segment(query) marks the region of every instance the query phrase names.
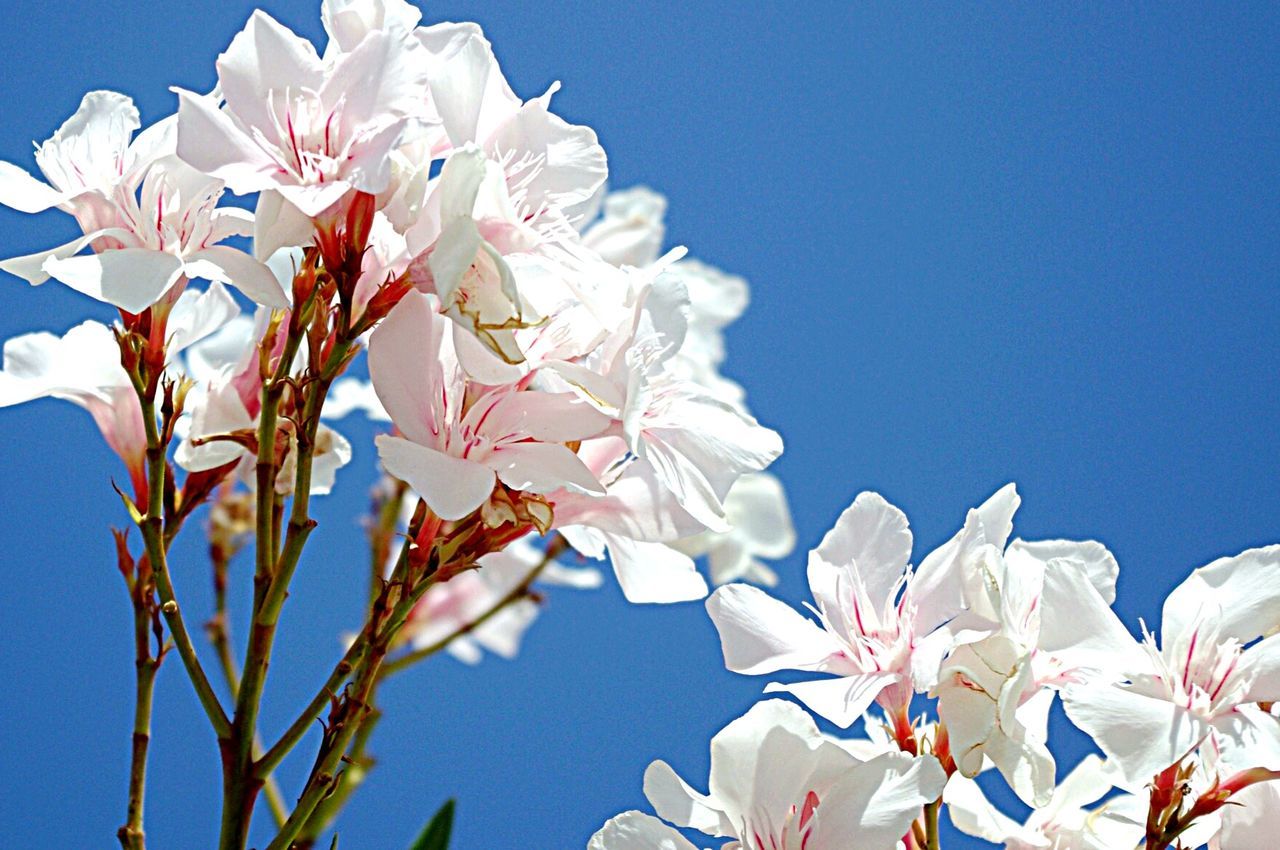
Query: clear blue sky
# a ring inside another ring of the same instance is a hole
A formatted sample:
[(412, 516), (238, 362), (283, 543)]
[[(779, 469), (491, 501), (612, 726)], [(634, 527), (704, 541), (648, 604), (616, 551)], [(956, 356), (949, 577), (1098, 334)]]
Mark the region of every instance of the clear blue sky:
[[(1280, 67), (1280, 9), (1268, 4), (1046, 7), (1042, 4), (849, 10), (846, 3), (431, 3), (428, 18), (480, 20), (517, 92), (531, 97), (559, 78), (558, 111), (599, 131), (617, 187), (645, 181), (670, 196), (669, 234), (698, 257), (750, 278), (755, 303), (729, 335), (729, 373), (746, 384), (758, 417), (782, 431), (789, 449), (775, 468), (789, 487), (802, 547), (780, 567), (782, 597), (803, 599), (802, 558), (858, 490), (875, 488), (907, 510), (922, 548), (945, 540), (970, 506), (1010, 479), (1024, 492), (1019, 535), (1094, 537), (1112, 547), (1122, 565), (1118, 610), (1129, 625), (1155, 620), (1163, 596), (1193, 566), (1280, 537), (1280, 333)], [(642, 804), (641, 772), (659, 756), (702, 785), (709, 736), (752, 704), (764, 682), (724, 673), (714, 632), (700, 604), (632, 608), (611, 583), (598, 593), (555, 592), (515, 664), (490, 658), (473, 670), (443, 657), (391, 684), (374, 749), (382, 763), (342, 824), (342, 850), (399, 850), (446, 796), (459, 797), (458, 850), (578, 848), (605, 817)], [(45, 402), (1, 413), (4, 553), (0, 805), (6, 847), (110, 847), (123, 814), (132, 690), (130, 617), (106, 526), (127, 522), (108, 485), (117, 468), (82, 411)], [(115, 88), (136, 97), (148, 122), (175, 108), (168, 86), (211, 87), (214, 59), (250, 13), (245, 0), (103, 0), (78, 6), (10, 0), (0, 36), (0, 157), (30, 165), (30, 141), (47, 137), (90, 88)], [(319, 683), (363, 603), (364, 543), (355, 522), (375, 473), (368, 426), (348, 426), (358, 454), (318, 513), (321, 522), (287, 608), (263, 723), (277, 731)], [(160, 675), (147, 830), (156, 849), (212, 846), (219, 784), (216, 748), (176, 659)], [(104, 310), (54, 283), (37, 290), (3, 279), (0, 335), (68, 326)], [(70, 220), (0, 211), (0, 255), (24, 253), (71, 237)], [(174, 571), (191, 618), (208, 609), (208, 579), (200, 547), (188, 542)], [(281, 0), (262, 5), (298, 31), (319, 39), (318, 3)], [(1062, 730), (1067, 763), (1080, 756), (1078, 735)], [(295, 788), (309, 756), (284, 775)]]

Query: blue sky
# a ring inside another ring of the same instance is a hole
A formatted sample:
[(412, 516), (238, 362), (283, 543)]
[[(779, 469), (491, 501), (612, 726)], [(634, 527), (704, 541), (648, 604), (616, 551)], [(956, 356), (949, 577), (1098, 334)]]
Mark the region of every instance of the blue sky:
[[(1042, 5), (851, 9), (847, 3), (437, 3), (427, 18), (480, 20), (518, 93), (531, 97), (560, 79), (559, 112), (600, 132), (616, 187), (646, 182), (670, 196), (669, 238), (753, 283), (753, 306), (729, 335), (729, 373), (747, 386), (755, 413), (784, 434), (789, 450), (775, 468), (790, 490), (801, 550), (779, 566), (784, 599), (804, 599), (803, 556), (859, 490), (876, 489), (908, 512), (922, 553), (951, 535), (968, 508), (1011, 479), (1025, 497), (1014, 531), (1024, 537), (1094, 537), (1110, 546), (1122, 565), (1118, 611), (1128, 625), (1157, 621), (1161, 599), (1195, 565), (1279, 538), (1280, 119), (1280, 10), (1268, 4), (1052, 7)], [(641, 772), (658, 756), (701, 785), (710, 735), (750, 706), (764, 682), (726, 673), (702, 606), (628, 607), (613, 584), (598, 592), (555, 591), (516, 663), (489, 659), (473, 670), (442, 657), (391, 683), (374, 750), (382, 762), (341, 825), (343, 850), (402, 848), (446, 796), (460, 798), (455, 848), (577, 848), (607, 816), (642, 805)], [(8, 646), (1, 659), (0, 816), (12, 847), (108, 847), (123, 815), (132, 686), (130, 618), (106, 527), (127, 522), (108, 484), (119, 471), (81, 410), (49, 401), (1, 413), (6, 580), (0, 590)], [(0, 36), (0, 157), (30, 166), (30, 141), (47, 137), (90, 88), (115, 88), (136, 97), (148, 122), (175, 108), (169, 84), (209, 89), (215, 57), (247, 18), (250, 3), (141, 0), (88, 3), (72, 17), (63, 5), (12, 0)], [(290, 598), (262, 722), (277, 731), (321, 680), (362, 605), (364, 542), (356, 522), (375, 474), (369, 427), (349, 425), (358, 454), (318, 513), (321, 524)], [(157, 848), (210, 847), (215, 832), (219, 774), (215, 746), (176, 659), (161, 672), (147, 830)], [(55, 284), (36, 289), (5, 278), (0, 335), (68, 326), (104, 310)], [(72, 236), (70, 220), (0, 211), (0, 255), (26, 253)], [(208, 573), (194, 537), (176, 558), (175, 576), (188, 611), (208, 610)], [(317, 3), (282, 1), (262, 5), (296, 30), (319, 39)], [(1064, 764), (1084, 753), (1058, 714)], [(284, 772), (293, 789), (307, 767), (305, 755)]]

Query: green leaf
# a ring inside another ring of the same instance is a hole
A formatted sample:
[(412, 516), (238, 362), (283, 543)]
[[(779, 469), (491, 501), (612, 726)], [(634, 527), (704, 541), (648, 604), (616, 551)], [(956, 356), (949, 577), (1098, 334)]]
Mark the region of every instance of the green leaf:
[(329, 850), (338, 850), (338, 842), (339, 838), (338, 833), (335, 832)]
[(448, 799), (430, 821), (409, 850), (447, 850), (451, 833), (455, 806), (455, 799)]

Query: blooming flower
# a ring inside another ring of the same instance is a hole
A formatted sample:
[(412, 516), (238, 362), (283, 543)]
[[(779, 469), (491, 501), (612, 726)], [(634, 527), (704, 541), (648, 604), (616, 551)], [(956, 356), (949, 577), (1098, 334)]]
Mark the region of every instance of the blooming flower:
[[(502, 550), (484, 555), (479, 560), (479, 569), (464, 572), (430, 588), (413, 611), (404, 634), (413, 650), (431, 646), (454, 635), (445, 648), (453, 657), (467, 664), (478, 664), (485, 650), (507, 659), (516, 657), (524, 633), (537, 617), (540, 605), (533, 599), (526, 597), (513, 602), (475, 626), (477, 622), (521, 584), (547, 556), (526, 537), (515, 541)], [(538, 579), (545, 584), (567, 585), (582, 588), (598, 587), (601, 578), (597, 570), (564, 567), (553, 562), (542, 569)]]
[(808, 577), (821, 626), (799, 615), (787, 605), (748, 585), (730, 584), (715, 591), (706, 606), (719, 632), (727, 668), (737, 673), (756, 674), (792, 669), (831, 673), (834, 677), (788, 685), (770, 684), (766, 690), (791, 692), (823, 717), (847, 728), (876, 700), (890, 712), (904, 711), (914, 692), (928, 689), (935, 682), (941, 651), (929, 649), (926, 638), (962, 610), (960, 564), (989, 537), (1003, 546), (1016, 497), (1008, 487), (969, 517), (965, 530), (924, 560), (919, 572), (909, 569), (912, 540), (905, 515), (876, 493), (861, 493), (809, 557)]
[[(86, 321), (59, 337), (45, 331), (7, 339), (3, 349), (3, 369), (0, 373), (0, 408), (45, 397), (64, 399), (88, 410), (109, 446), (124, 460), (140, 492), (145, 479), (144, 464), (146, 437), (141, 407), (130, 378), (120, 363), (120, 350), (111, 328), (95, 321)], [(173, 359), (179, 352), (215, 332), (239, 312), (235, 302), (222, 286), (214, 282), (207, 291), (185, 290), (172, 306), (168, 318), (167, 352)], [(170, 360), (171, 373), (178, 371)]]
[[(1045, 741), (1044, 718), (1054, 694), (1048, 690), (1086, 679), (1125, 663), (1112, 647), (1129, 636), (1094, 583), (1088, 567), (1098, 560), (1114, 562), (1104, 548), (1093, 542), (1050, 541), (1048, 545), (1016, 541), (1003, 553), (989, 545), (970, 564), (970, 610), (949, 625), (952, 632), (965, 631), (943, 664), (932, 694), (938, 698), (938, 711), (949, 732), (951, 751), (962, 774), (974, 777), (990, 759), (1022, 799), (1032, 805), (1046, 805), (1053, 786), (1055, 765)], [(995, 621), (985, 628), (980, 622), (988, 606), (996, 606)], [(1114, 587), (1114, 572), (1102, 570), (1103, 591)], [(1028, 715), (1037, 718), (1029, 729)]]
[[(173, 122), (166, 120), (129, 140), (141, 121), (130, 98), (110, 92), (93, 92), (85, 96), (79, 110), (37, 151), (37, 162), (53, 186), (46, 186), (8, 163), (0, 166), (0, 202), (29, 213), (56, 206), (76, 216), (85, 235), (62, 246), (0, 263), (0, 267), (37, 285), (52, 277), (85, 294), (135, 314), (151, 306), (186, 277), (200, 277), (233, 285), (261, 304), (286, 307), (287, 296), (266, 267), (241, 252), (220, 243), (231, 237), (251, 233), (252, 218), (241, 210), (216, 207), (224, 186), (172, 156)], [(91, 245), (96, 253), (77, 255)]]
[(1003, 846), (1008, 850), (1112, 850), (1137, 846), (1145, 836), (1146, 804), (1141, 798), (1125, 795), (1114, 797), (1093, 809), (1086, 809), (1111, 791), (1113, 771), (1097, 756), (1089, 755), (1056, 788), (1044, 806), (1034, 810), (1021, 825), (1003, 814), (987, 801), (977, 783), (960, 776), (952, 776), (943, 795), (952, 823), (962, 832)]
[(678, 539), (670, 544), (673, 548), (692, 557), (706, 556), (713, 582), (719, 585), (734, 581), (752, 582), (768, 586), (777, 585), (777, 575), (758, 558), (780, 559), (789, 555), (795, 546), (795, 534), (785, 494), (780, 481), (769, 473), (755, 473), (742, 476), (731, 488), (724, 502), (726, 517), (732, 527), (728, 532), (704, 532), (693, 537)]
[(449, 333), (450, 321), (436, 311), (431, 297), (410, 292), (371, 338), (369, 360), (373, 385), (401, 435), (378, 437), (379, 454), (388, 472), (412, 486), (437, 515), (445, 519), (461, 519), (484, 503), (498, 480), (516, 492), (545, 493), (568, 487), (588, 492), (604, 490), (589, 470), (565, 444), (586, 439), (599, 432), (608, 422), (574, 395), (526, 391), (515, 385), (489, 388), (470, 387), (457, 359), (457, 337)]
[[(849, 847), (882, 850), (894, 849), (924, 805), (939, 797), (947, 777), (933, 756), (913, 757), (903, 753), (886, 754), (862, 763), (838, 744), (821, 735), (810, 717), (793, 704), (771, 699), (754, 706), (747, 714), (726, 726), (711, 742), (710, 794), (702, 795), (683, 782), (664, 761), (653, 762), (645, 773), (645, 793), (660, 818), (678, 826), (696, 829), (708, 835), (734, 839), (724, 850), (838, 850)], [(648, 816), (632, 811), (612, 821), (593, 837), (589, 850), (638, 850), (642, 848), (687, 848), (692, 846), (673, 829)]]
[[(177, 154), (199, 169), (222, 179), (237, 194), (264, 192), (277, 194), (259, 201), (276, 216), (282, 214), (281, 199), (306, 217), (316, 218), (354, 190), (376, 195), (387, 188), (391, 177), (390, 154), (418, 118), (429, 118), (425, 58), (417, 41), (398, 28), (368, 30), (355, 46), (324, 61), (311, 45), (259, 9), (217, 61), (221, 110), (216, 99), (176, 88), (180, 101), (177, 134)], [(270, 255), (279, 245), (298, 244), (301, 233), (276, 234), (272, 244), (256, 245), (259, 256)]]
[[(262, 379), (257, 345), (268, 325), (269, 313), (260, 309), (256, 321), (242, 315), (187, 351), (187, 373), (196, 385), (188, 395), (188, 415), (179, 422), (183, 439), (175, 453), (175, 462), (189, 472), (207, 471), (238, 461), (237, 477), (251, 488), (256, 487), (256, 452), (240, 441), (224, 437), (255, 433), (261, 405)], [(316, 432), (309, 492), (320, 496), (331, 492), (338, 470), (351, 461), (352, 446), (340, 433), (322, 423)], [(277, 493), (292, 494), (296, 475), (296, 434), (287, 427), (288, 447), (276, 476), (275, 486)], [(301, 354), (295, 368), (304, 362)]]
[(1091, 736), (1121, 772), (1123, 788), (1138, 789), (1208, 740), (1224, 773), (1257, 766), (1280, 767), (1280, 731), (1274, 719), (1252, 703), (1280, 701), (1280, 635), (1274, 634), (1280, 619), (1280, 544), (1217, 560), (1197, 570), (1168, 596), (1164, 605), (1160, 641), (1148, 633), (1136, 653), (1133, 638), (1115, 639), (1111, 648), (1127, 662), (1116, 675), (1073, 684), (1063, 691), (1064, 705), (1071, 720)]

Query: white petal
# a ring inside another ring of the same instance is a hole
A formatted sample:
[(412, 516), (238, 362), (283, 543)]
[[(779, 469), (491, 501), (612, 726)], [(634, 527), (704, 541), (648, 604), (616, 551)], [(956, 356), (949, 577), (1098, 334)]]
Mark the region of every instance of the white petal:
[(823, 629), (785, 604), (753, 586), (742, 584), (730, 584), (718, 589), (706, 602), (707, 610), (718, 631), (727, 669), (741, 674), (754, 675), (788, 669), (814, 669), (840, 649), (837, 641)]
[(289, 294), (284, 291), (275, 275), (267, 266), (242, 252), (227, 246), (216, 245), (199, 251), (187, 258), (186, 271), (189, 277), (198, 277), (232, 285), (257, 303), (267, 307), (283, 309), (290, 307)]
[(475, 262), (477, 253), (483, 242), (475, 222), (468, 217), (459, 217), (447, 222), (427, 261), (435, 281), (436, 291), (443, 303), (448, 304), (460, 286), (466, 274)]
[(1219, 850), (1274, 850), (1280, 828), (1280, 782), (1268, 781), (1250, 787), (1232, 797), (1231, 802), (1222, 812), (1222, 831), (1218, 839)]
[[(256, 10), (217, 61), (219, 87), (229, 110), (235, 114), (245, 126), (267, 130), (275, 125), (271, 110), (272, 97), (280, 98), (289, 90), (318, 92), (324, 83), (325, 71), (322, 61), (309, 41), (300, 37), (261, 10)], [(181, 151), (184, 129), (180, 118), (179, 145)]]
[(1275, 634), (1246, 649), (1243, 659), (1249, 666), (1250, 673), (1254, 677), (1245, 699), (1250, 702), (1280, 702), (1280, 634)]
[(867, 588), (869, 597), (877, 611), (881, 610), (904, 572), (911, 555), (912, 539), (906, 516), (875, 492), (860, 493), (851, 506), (844, 511), (811, 556), (837, 567), (854, 566)]
[[(379, 399), (399, 430), (408, 438), (425, 445), (433, 445), (437, 439), (431, 428), (436, 393), (443, 392), (442, 384), (441, 348), (449, 321), (437, 313), (430, 298), (411, 290), (371, 335), (368, 356), (369, 373)], [(434, 423), (439, 427), (445, 427), (444, 423)]]
[(376, 440), (380, 458), (388, 473), (404, 481), (418, 493), (437, 516), (447, 520), (456, 520), (464, 518), (483, 504), (493, 490), (495, 479), (493, 471), (479, 464), (453, 457), (398, 437), (379, 435)]
[(168, 323), (169, 342), (168, 347), (170, 355), (177, 353), (215, 332), (224, 326), (240, 313), (240, 309), (234, 299), (221, 284), (216, 282), (203, 292), (188, 288), (181, 294), (171, 311)]
[(97, 300), (112, 304), (130, 313), (140, 313), (160, 299), (181, 276), (184, 263), (177, 257), (166, 252), (128, 248), (95, 254), (76, 256), (64, 259), (52, 257), (45, 261), (44, 268), (49, 275), (76, 290)]
[(842, 728), (848, 728), (863, 715), (882, 690), (898, 681), (898, 675), (891, 673), (877, 672), (788, 684), (770, 683), (765, 688), (766, 693), (790, 693), (816, 713)]
[(433, 62), (430, 81), (432, 99), (452, 143), (456, 146), (487, 139), (497, 126), (520, 106), (520, 101), (511, 90), (500, 70), (487, 41), (476, 31), (456, 30), (448, 33), (438, 30), (432, 34), (435, 44), (426, 44), (429, 50), (434, 47), (439, 51), (437, 61)]
[(225, 181), (228, 187), (237, 194), (246, 194), (273, 187), (279, 169), (277, 163), (249, 136), (238, 127), (232, 120), (211, 98), (178, 88), (173, 88), (179, 98), (177, 155), (193, 167)]
[(1085, 568), (1078, 561), (1054, 559), (1045, 568), (1040, 611), (1041, 618), (1038, 647), (1072, 666), (1087, 667), (1097, 670), (1120, 669), (1142, 650), (1097, 590)]
[(1091, 736), (1111, 761), (1123, 772), (1123, 782), (1116, 783), (1129, 790), (1138, 791), (1158, 773), (1177, 762), (1198, 744), (1208, 732), (1208, 726), (1185, 709), (1172, 703), (1140, 695), (1119, 686), (1101, 685), (1070, 686), (1063, 693), (1063, 704), (1068, 716), (1075, 725)]
[(1004, 844), (1007, 840), (1019, 837), (1023, 831), (1022, 826), (1003, 814), (989, 802), (976, 782), (956, 773), (951, 777), (946, 786), (943, 797), (952, 824), (963, 833), (997, 844)]
[(0, 269), (19, 277), (34, 285), (40, 285), (49, 279), (49, 273), (44, 269), (45, 262), (51, 258), (63, 259), (71, 257), (77, 254), (92, 242), (104, 236), (132, 241), (133, 237), (126, 231), (115, 228), (91, 232), (69, 242), (51, 249), (24, 256), (16, 257), (0, 262)]
[(64, 196), (48, 185), (37, 180), (24, 170), (11, 163), (0, 161), (0, 204), (25, 213), (34, 213), (43, 211), (63, 203)]
[(1095, 541), (1050, 540), (1029, 542), (1018, 539), (1011, 542), (1005, 554), (1006, 560), (1012, 562), (1021, 557), (1029, 557), (1046, 564), (1053, 559), (1067, 560), (1075, 563), (1082, 569), (1105, 602), (1110, 606), (1115, 600), (1115, 589), (1119, 566), (1111, 552), (1103, 545)]
[(550, 443), (523, 442), (502, 445), (495, 449), (484, 462), (493, 469), (506, 486), (519, 491), (541, 494), (564, 488), (590, 493), (604, 493), (605, 489), (574, 452), (563, 445)]
[(310, 218), (275, 190), (265, 190), (260, 193), (254, 219), (254, 257), (265, 262), (283, 248), (290, 248), (310, 245), (313, 237), (313, 224)]
[(645, 771), (643, 783), (645, 795), (657, 814), (665, 820), (683, 827), (697, 829), (710, 835), (725, 835), (732, 829), (732, 824), (727, 823), (722, 812), (714, 806), (714, 802), (707, 796), (699, 793), (682, 780), (667, 763), (661, 760), (652, 762)]
[(706, 581), (697, 571), (691, 559), (660, 543), (644, 542), (612, 534), (604, 534), (612, 565), (626, 599), (634, 603), (662, 603), (686, 601), (705, 597), (708, 591)]
[(1280, 622), (1280, 543), (1266, 547), (1248, 550), (1234, 557), (1222, 558), (1196, 570), (1168, 596), (1163, 609), (1162, 631), (1166, 642), (1187, 631), (1201, 614), (1211, 618), (1223, 637), (1233, 637), (1245, 644), (1274, 630)]
[(814, 847), (856, 847), (860, 850), (894, 850), (925, 804), (940, 798), (946, 783), (946, 774), (933, 756), (914, 757), (892, 752), (857, 766), (827, 792), (818, 808), (812, 838)]
[(589, 841), (588, 850), (698, 850), (695, 846), (685, 839), (675, 830), (655, 818), (637, 811), (631, 811), (618, 816), (607, 822)]
[(571, 125), (547, 111), (545, 104), (538, 99), (524, 104), (514, 116), (500, 128), (489, 143), (490, 151), (518, 151), (539, 159), (541, 166), (525, 188), (528, 206), (533, 210), (543, 206), (566, 208), (587, 200), (605, 181), (607, 174), (606, 153), (598, 143), (596, 133), (588, 127)]

